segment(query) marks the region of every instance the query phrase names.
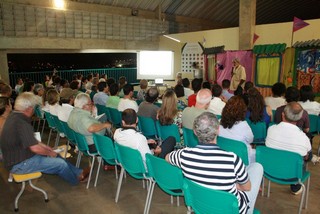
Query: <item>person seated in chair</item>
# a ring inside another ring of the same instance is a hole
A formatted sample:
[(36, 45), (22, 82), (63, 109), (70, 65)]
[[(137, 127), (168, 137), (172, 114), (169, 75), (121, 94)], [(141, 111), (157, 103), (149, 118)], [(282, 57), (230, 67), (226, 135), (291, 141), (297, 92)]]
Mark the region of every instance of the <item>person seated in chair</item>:
[(50, 147), (37, 140), (34, 135), (33, 127), (31, 124), (31, 118), (38, 101), (35, 94), (28, 92), (24, 92), (18, 96), (15, 102), (14, 111), (9, 115), (3, 127), (2, 134), (0, 138), (1, 147), (3, 154), (4, 165), (11, 173), (18, 174), (24, 174), (36, 172), (42, 172), (48, 174), (54, 174), (58, 175), (66, 181), (73, 185), (77, 184), (81, 181), (85, 181), (89, 173), (88, 169), (83, 170), (76, 167), (67, 161), (59, 157), (59, 155)]
[(138, 116), (149, 117), (150, 117), (154, 120), (156, 120), (157, 113), (159, 109), (160, 108), (156, 105), (153, 104), (157, 101), (159, 95), (159, 91), (158, 91), (157, 87), (152, 87), (148, 89), (145, 95), (145, 101), (144, 101), (139, 105), (138, 112), (137, 111)]
[(166, 154), (174, 150), (174, 146), (176, 145), (176, 141), (174, 137), (171, 136), (164, 140), (161, 145), (157, 145), (156, 141), (152, 139), (147, 140), (145, 136), (141, 133), (136, 130), (137, 126), (138, 120), (136, 112), (132, 109), (127, 109), (122, 112), (122, 128), (117, 129), (114, 134), (114, 140), (121, 145), (129, 147), (138, 150), (141, 154), (143, 160), (146, 161), (145, 155), (147, 153), (156, 155), (161, 158), (165, 158)]
[(166, 159), (169, 163), (182, 169), (182, 171), (185, 177), (201, 185), (212, 189), (225, 191), (233, 194), (238, 198), (239, 213), (252, 213), (254, 209), (254, 205), (258, 194), (263, 174), (263, 167), (258, 163), (252, 163), (246, 168), (241, 159), (234, 153), (221, 150), (216, 143), (216, 138), (219, 132), (219, 121), (213, 113), (209, 112), (204, 112), (194, 119), (193, 130), (199, 141), (199, 145), (193, 148), (186, 148), (172, 152), (166, 156)]

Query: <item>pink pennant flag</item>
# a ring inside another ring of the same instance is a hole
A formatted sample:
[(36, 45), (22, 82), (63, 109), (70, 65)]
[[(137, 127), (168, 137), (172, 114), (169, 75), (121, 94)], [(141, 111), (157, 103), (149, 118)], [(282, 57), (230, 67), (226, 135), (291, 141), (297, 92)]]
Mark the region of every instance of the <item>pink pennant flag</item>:
[(293, 32), (297, 31), (309, 25), (310, 24), (306, 22), (301, 19), (300, 19), (296, 17), (294, 17), (293, 26)]
[(258, 36), (255, 32), (253, 38), (253, 45), (259, 37), (259, 34)]

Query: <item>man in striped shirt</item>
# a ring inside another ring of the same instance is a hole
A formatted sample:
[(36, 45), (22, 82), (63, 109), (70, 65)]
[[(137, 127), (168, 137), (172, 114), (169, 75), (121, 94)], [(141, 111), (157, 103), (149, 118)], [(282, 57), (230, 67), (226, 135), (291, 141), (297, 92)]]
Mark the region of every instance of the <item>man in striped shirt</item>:
[(172, 152), (166, 156), (166, 160), (171, 164), (181, 168), (185, 177), (203, 186), (217, 190), (221, 190), (229, 192), (233, 194), (237, 197), (239, 206), (239, 213), (252, 213), (262, 178), (263, 172), (262, 166), (258, 163), (251, 163), (247, 169), (242, 161), (238, 156), (231, 152), (227, 152), (220, 149), (216, 142), (216, 137), (218, 134), (219, 123), (215, 115), (209, 112), (204, 112), (195, 119), (193, 126), (194, 133), (196, 134), (199, 139), (199, 145), (194, 148), (186, 148)]

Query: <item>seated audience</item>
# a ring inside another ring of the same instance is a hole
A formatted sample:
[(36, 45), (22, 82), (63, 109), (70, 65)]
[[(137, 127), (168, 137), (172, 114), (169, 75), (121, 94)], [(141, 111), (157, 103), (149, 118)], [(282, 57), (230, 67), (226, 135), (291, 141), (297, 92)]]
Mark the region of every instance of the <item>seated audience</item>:
[(282, 83), (275, 83), (272, 87), (272, 96), (266, 97), (265, 96), (265, 101), (266, 105), (270, 106), (272, 110), (276, 110), (277, 108), (286, 104), (286, 100), (285, 100), (284, 96), (286, 92), (286, 86)]
[(196, 100), (196, 105), (194, 106), (185, 108), (182, 113), (182, 123), (183, 127), (190, 129), (194, 128), (193, 127), (193, 123), (195, 118), (199, 115), (205, 111), (207, 111), (207, 109), (210, 103), (212, 96), (212, 94), (210, 90), (208, 89), (202, 89), (197, 93)]
[(207, 188), (225, 191), (235, 195), (238, 199), (239, 213), (253, 213), (256, 199), (259, 192), (259, 188), (262, 180), (263, 172), (263, 167), (258, 163), (252, 163), (246, 168), (242, 161), (238, 156), (231, 152), (227, 152), (220, 149), (216, 142), (216, 138), (219, 132), (219, 123), (215, 115), (209, 112), (205, 112), (196, 117), (193, 126), (194, 133), (198, 138), (200, 143), (194, 148), (186, 148), (172, 152), (166, 156), (166, 159), (169, 163), (182, 169), (182, 171), (185, 177)]
[[(294, 102), (298, 102), (299, 100), (300, 95), (299, 90), (295, 87), (291, 86), (293, 87), (288, 87), (286, 91), (285, 98), (287, 103)], [(307, 111), (303, 110), (303, 112), (302, 116), (296, 123), (297, 126), (306, 133), (308, 133), (310, 128), (310, 124), (309, 117)], [(283, 119), (282, 114), (286, 105), (284, 105), (277, 108), (276, 111), (274, 119), (275, 119), (275, 123), (280, 123)]]
[(102, 123), (96, 119), (92, 116), (92, 112), (96, 109), (95, 108), (88, 94), (82, 93), (78, 94), (74, 102), (74, 107), (75, 107), (71, 112), (69, 118), (67, 122), (70, 128), (74, 130), (74, 131), (83, 135), (84, 135), (88, 144), (90, 153), (93, 153), (97, 151), (93, 141), (92, 134), (92, 133), (96, 133), (101, 135), (105, 135), (107, 129), (111, 128), (111, 127), (110, 123)]
[(145, 156), (147, 153), (156, 155), (161, 158), (165, 158), (166, 154), (173, 151), (176, 142), (175, 138), (171, 136), (164, 140), (161, 145), (157, 145), (156, 141), (152, 139), (148, 139), (136, 130), (137, 126), (138, 120), (136, 112), (132, 109), (128, 108), (122, 112), (122, 128), (117, 129), (114, 134), (114, 140), (121, 145), (129, 147), (138, 150), (141, 154), (144, 163), (146, 159)]
[(123, 111), (128, 108), (132, 108), (133, 109), (137, 112), (138, 110), (138, 106), (136, 102), (132, 99), (133, 95), (133, 86), (129, 84), (127, 84), (123, 86), (123, 89), (124, 97), (120, 99), (119, 105), (118, 106), (118, 110), (122, 112)]
[(119, 97), (123, 98), (125, 94), (124, 93), (123, 87), (127, 84), (126, 78), (125, 76), (121, 76), (120, 78), (119, 76)]
[(210, 82), (205, 81), (205, 82), (202, 83), (202, 88), (206, 88), (210, 90), (212, 90), (211, 87), (211, 86)]
[(93, 77), (93, 75), (91, 74), (89, 74), (86, 79), (86, 82), (82, 82), (85, 83), (85, 89), (86, 91), (90, 91), (89, 94), (91, 91), (91, 89), (93, 85), (92, 81)]
[(196, 98), (197, 94), (201, 88), (201, 79), (196, 79), (198, 78), (194, 79), (193, 78), (191, 85), (192, 83), (192, 88), (194, 92), (194, 94), (190, 95), (188, 98), (188, 106), (190, 107), (195, 105), (196, 103)]
[(313, 89), (311, 85), (305, 85), (300, 88), (300, 99), (299, 103), (302, 107), (304, 110), (308, 112), (308, 114), (317, 115), (319, 115), (320, 111), (320, 103), (319, 103), (316, 101), (314, 101), (315, 95), (313, 91)]
[(157, 87), (150, 87), (147, 91), (145, 95), (145, 101), (144, 101), (139, 105), (137, 114), (138, 116), (149, 117), (153, 119), (154, 120), (156, 120), (158, 109), (159, 111), (159, 107), (158, 106), (154, 104), (157, 100), (159, 95), (159, 91), (158, 91)]
[(179, 110), (183, 110), (187, 107), (187, 103), (188, 103), (186, 98), (184, 94), (184, 89), (182, 85), (178, 84), (174, 87), (174, 91), (177, 97), (178, 103), (178, 108)]
[(223, 97), (222, 96), (222, 89), (220, 85), (216, 84), (215, 83), (212, 87), (212, 92), (213, 96), (212, 100), (211, 100), (209, 105), (208, 110), (216, 115), (221, 115), (223, 109), (226, 104), (226, 103)]
[[(253, 88), (254, 86), (252, 82), (251, 81), (247, 81), (244, 86), (244, 90), (241, 95), (244, 100), (246, 105), (248, 106), (248, 101), (249, 103), (248, 98), (248, 93), (249, 89)], [(238, 92), (234, 92), (235, 95), (238, 95)], [(239, 89), (238, 87), (237, 91)]]
[(184, 93), (187, 100), (189, 96), (195, 93), (194, 92), (191, 88), (190, 90), (190, 82), (188, 78), (183, 78), (182, 80), (182, 84), (184, 88)]
[(69, 88), (63, 88), (60, 94), (60, 99), (61, 107), (58, 111), (58, 118), (62, 121), (67, 122), (69, 118), (71, 112), (74, 108), (73, 106), (75, 98), (77, 94), (77, 92)]
[(147, 91), (148, 83), (146, 79), (142, 79), (141, 81), (140, 79), (140, 89), (137, 94), (137, 100), (144, 101), (145, 99), (145, 95)]
[(38, 83), (39, 84), (35, 84), (35, 86), (33, 92), (36, 96), (36, 97), (38, 100), (39, 105), (42, 106), (43, 95), (45, 91), (44, 90), (44, 89), (43, 85)]
[(11, 173), (22, 174), (36, 172), (40, 172), (48, 174), (57, 174), (66, 181), (73, 185), (77, 184), (81, 181), (85, 181), (89, 173), (89, 169), (83, 170), (78, 168), (62, 158), (50, 147), (37, 140), (34, 136), (34, 132), (31, 123), (31, 118), (34, 112), (34, 109), (37, 104), (37, 100), (34, 94), (26, 92), (18, 96), (15, 102), (14, 111), (9, 115), (3, 129), (3, 133), (7, 133), (5, 135), (1, 135), (0, 141), (3, 154), (4, 165)]
[(46, 97), (49, 105), (49, 113), (55, 116), (58, 116), (58, 110), (59, 112), (61, 107), (59, 103), (60, 100), (60, 96), (56, 89), (50, 89), (47, 93)]
[(95, 105), (101, 105), (106, 106), (106, 103), (109, 97), (108, 94), (109, 88), (107, 86), (106, 82), (99, 82), (98, 85), (98, 90), (100, 91), (93, 96), (93, 101)]
[(261, 94), (256, 88), (250, 88), (248, 91), (248, 106), (246, 114), (246, 118), (247, 118), (254, 123), (261, 122), (265, 122), (268, 128), (269, 123), (272, 122), (272, 118), (273, 118), (272, 114), (272, 110), (269, 106), (265, 105), (263, 96)]
[(233, 94), (229, 92), (230, 88), (230, 80), (226, 79), (225, 78), (222, 82), (222, 95), (225, 99), (227, 102), (233, 95)]
[[(300, 104), (296, 102), (289, 102), (285, 107), (282, 116), (282, 121), (278, 125), (274, 125), (269, 128), (267, 133), (266, 142), (266, 146), (276, 149), (285, 150), (297, 153), (304, 157), (304, 160), (308, 161), (312, 160), (314, 162), (318, 162), (319, 158), (315, 156), (313, 158), (311, 149), (311, 145), (309, 139), (306, 134), (297, 127), (297, 123), (301, 118), (303, 114), (303, 110)], [(292, 193), (296, 195), (301, 193), (302, 189), (300, 183), (295, 185), (291, 185), (291, 189)]]
[(15, 87), (14, 91), (15, 90), (16, 95), (19, 95), (20, 89), (23, 85), (23, 81), (22, 78), (18, 78), (16, 83)]
[(114, 83), (112, 83), (109, 87), (110, 96), (109, 97), (106, 103), (106, 107), (108, 107), (118, 109), (118, 106), (120, 101), (120, 97), (118, 95), (119, 91), (119, 87), (118, 84)]
[(22, 89), (22, 92), (33, 92), (35, 84), (33, 81), (29, 80), (27, 81), (22, 85), (24, 86), (19, 89), (23, 88)]
[(12, 90), (11, 86), (3, 82), (1, 82), (0, 85), (0, 96), (4, 97), (8, 97), (10, 98), (12, 94)]
[(222, 116), (220, 122), (219, 132), (219, 136), (240, 141), (246, 144), (248, 151), (249, 159), (250, 163), (255, 162), (255, 150), (251, 146), (252, 141), (253, 143), (254, 136), (252, 131), (250, 127), (245, 119), (245, 115), (247, 110), (247, 108), (243, 100), (240, 96), (232, 96), (226, 104), (222, 112)]

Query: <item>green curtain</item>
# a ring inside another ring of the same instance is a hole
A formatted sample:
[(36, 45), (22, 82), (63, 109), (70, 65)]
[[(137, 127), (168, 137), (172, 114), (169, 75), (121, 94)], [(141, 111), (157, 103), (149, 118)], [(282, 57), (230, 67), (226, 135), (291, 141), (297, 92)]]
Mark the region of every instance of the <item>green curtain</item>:
[(265, 86), (271, 86), (275, 83), (279, 81), (279, 75), (281, 62), (280, 64), (280, 57), (267, 57), (265, 58), (257, 58), (257, 74), (256, 85)]

